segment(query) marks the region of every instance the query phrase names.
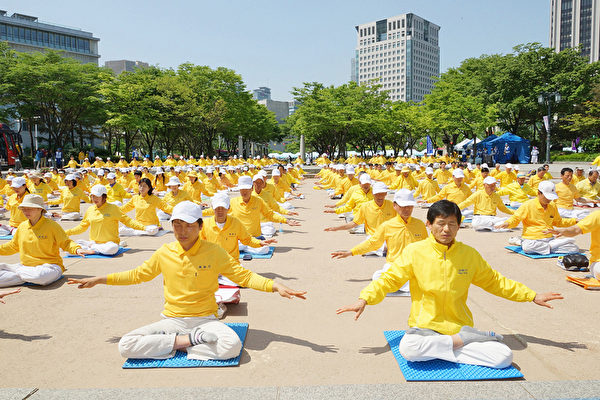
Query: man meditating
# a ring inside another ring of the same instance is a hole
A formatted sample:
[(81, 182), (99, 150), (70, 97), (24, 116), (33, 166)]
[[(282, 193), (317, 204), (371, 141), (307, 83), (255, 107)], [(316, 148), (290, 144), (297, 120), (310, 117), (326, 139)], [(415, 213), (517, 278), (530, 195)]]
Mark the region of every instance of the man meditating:
[(283, 297), (291, 298), (296, 297), (304, 299), (306, 292), (292, 290), (281, 284), (265, 278), (241, 267), (238, 261), (231, 258), (223, 248), (216, 244), (207, 242), (198, 238), (202, 227), (202, 207), (188, 200), (174, 206), (171, 220), (175, 237), (178, 241), (165, 244), (140, 266), (128, 271), (84, 279), (69, 279), (68, 284), (78, 284), (78, 288), (90, 288), (98, 284), (121, 285), (130, 285), (150, 281), (162, 273), (165, 301), (165, 308), (162, 314), (162, 320), (135, 330), (123, 336), (119, 343), (119, 351), (123, 357), (165, 359), (175, 356), (176, 350), (186, 351), (190, 360), (227, 359), (235, 357), (240, 353), (242, 345), (236, 333), (225, 324), (217, 320), (216, 315), (218, 307), (214, 295), (218, 288), (218, 275), (222, 274), (240, 285), (267, 292), (277, 292)]
[(409, 244), (388, 270), (362, 290), (357, 303), (338, 309), (337, 314), (354, 311), (357, 320), (368, 304), (373, 305), (382, 301), (387, 293), (397, 290), (409, 280), (412, 302), (407, 331), (400, 343), (400, 352), (407, 361), (425, 361), (438, 358), (449, 361), (504, 369), (512, 363), (512, 352), (502, 341), (502, 336), (491, 332), (480, 331), (474, 328), (472, 314), (466, 305), (469, 287), (473, 284), (495, 295), (514, 301), (532, 301), (541, 306), (552, 308), (548, 301), (563, 298), (559, 293), (538, 294), (521, 283), (506, 278), (492, 268), (475, 249), (455, 240), (462, 216), (459, 207), (454, 203), (443, 199), (433, 204), (428, 211), (426, 224), (431, 233), (427, 239)]

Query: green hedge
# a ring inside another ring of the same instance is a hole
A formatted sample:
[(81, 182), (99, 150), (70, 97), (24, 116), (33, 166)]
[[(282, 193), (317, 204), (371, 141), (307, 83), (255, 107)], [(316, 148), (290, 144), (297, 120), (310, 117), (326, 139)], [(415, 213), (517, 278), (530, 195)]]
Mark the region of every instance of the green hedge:
[(598, 153), (572, 153), (552, 152), (551, 155), (553, 161), (573, 161), (588, 162), (592, 162), (598, 155)]

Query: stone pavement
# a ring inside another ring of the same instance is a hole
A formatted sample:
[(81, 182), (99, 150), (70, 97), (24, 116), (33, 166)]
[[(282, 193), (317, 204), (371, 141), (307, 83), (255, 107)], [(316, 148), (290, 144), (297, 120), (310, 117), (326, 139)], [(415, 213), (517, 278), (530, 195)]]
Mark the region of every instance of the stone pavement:
[[(523, 282), (538, 291), (560, 291), (566, 300), (554, 302), (555, 310), (503, 300), (474, 287), (468, 300), (478, 328), (495, 330), (505, 336), (506, 342), (514, 351), (514, 363), (525, 375), (525, 380), (504, 382), (406, 383), (383, 337), (383, 330), (405, 329), (409, 306), (408, 298), (388, 298), (378, 305), (367, 309), (359, 321), (355, 322), (350, 315), (335, 316), (335, 309), (354, 302), (359, 292), (370, 280), (372, 273), (383, 265), (384, 259), (368, 257), (334, 260), (329, 257), (330, 251), (349, 248), (364, 239), (364, 235), (351, 235), (346, 232), (323, 232), (324, 227), (343, 223), (341, 219), (322, 213), (323, 204), (328, 203), (325, 192), (312, 190), (312, 180), (301, 185), (307, 200), (295, 200), (302, 226), (297, 228), (284, 226), (273, 259), (244, 262), (244, 266), (294, 288), (308, 290), (308, 300), (285, 300), (276, 295), (243, 289), (241, 304), (230, 307), (225, 322), (249, 322), (250, 328), (239, 368), (121, 370), (122, 360), (115, 344), (124, 333), (158, 319), (163, 303), (160, 278), (141, 285), (125, 287), (100, 286), (87, 290), (78, 290), (62, 281), (44, 288), (25, 287), (21, 294), (5, 298), (8, 304), (0, 305), (0, 398), (85, 398), (244, 398), (279, 399), (314, 398), (591, 398), (600, 396), (600, 382), (596, 381), (600, 351), (599, 293), (586, 291), (565, 281), (566, 273), (557, 267), (554, 260), (534, 261), (502, 249), (509, 237), (519, 233), (476, 233), (469, 229), (460, 230), (458, 239), (477, 248), (488, 261), (504, 275)], [(172, 234), (158, 238), (126, 238), (133, 250), (113, 259), (66, 259), (67, 276), (89, 276), (124, 270), (137, 266), (162, 244), (173, 240)], [(576, 239), (582, 248), (589, 249), (589, 235)], [(551, 172), (557, 178), (561, 164), (552, 164)], [(425, 210), (415, 209), (415, 216), (424, 220)], [(18, 261), (16, 256), (3, 257), (3, 262)], [(65, 222), (65, 227), (72, 227), (75, 222)]]

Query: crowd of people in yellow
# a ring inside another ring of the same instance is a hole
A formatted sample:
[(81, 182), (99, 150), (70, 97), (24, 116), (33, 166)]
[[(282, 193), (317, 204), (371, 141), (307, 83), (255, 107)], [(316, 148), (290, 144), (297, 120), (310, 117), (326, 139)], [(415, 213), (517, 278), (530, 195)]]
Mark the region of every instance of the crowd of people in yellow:
[[(68, 283), (87, 289), (99, 284), (118, 285), (139, 284), (163, 275), (165, 306), (162, 320), (135, 330), (122, 337), (118, 348), (125, 358), (169, 358), (178, 350), (186, 350), (191, 359), (225, 359), (237, 356), (242, 346), (237, 335), (217, 318), (219, 307), (214, 295), (222, 281), (267, 292), (278, 292), (281, 296), (305, 298), (306, 292), (295, 290), (249, 271), (240, 265), (240, 253), (259, 254), (267, 253), (277, 231), (274, 223), (298, 226), (292, 201), (303, 198), (297, 189), (305, 175), (302, 159), (283, 165), (268, 157), (216, 159), (175, 159), (170, 156), (164, 162), (160, 159), (127, 162), (122, 156), (115, 164), (110, 159), (78, 162), (72, 156), (65, 169), (45, 172), (25, 171), (22, 177), (11, 171), (0, 182), (0, 193), (5, 199), (2, 211), (10, 213), (7, 224), (0, 225), (0, 235), (9, 240), (0, 246), (0, 255), (20, 253), (20, 264), (0, 264), (0, 288), (28, 283), (47, 285), (61, 278), (64, 270), (60, 249), (83, 257), (94, 254), (112, 256), (126, 245), (121, 237), (135, 235), (155, 236), (166, 233), (160, 221), (170, 220), (175, 240), (159, 248), (150, 259), (132, 270), (84, 279), (69, 278)], [(591, 212), (600, 201), (599, 169), (563, 168), (557, 184), (545, 165), (530, 171), (521, 171), (519, 165), (494, 165), (461, 163), (447, 157), (395, 158), (377, 156), (368, 160), (352, 157), (331, 162), (325, 154), (315, 161), (320, 167), (313, 189), (324, 190), (337, 202), (325, 205), (324, 212), (344, 218), (344, 223), (324, 229), (328, 231), (345, 230), (368, 235), (351, 249), (330, 253), (334, 259), (369, 254), (386, 258), (383, 267), (374, 273), (372, 282), (361, 292), (357, 303), (337, 309), (337, 313), (354, 312), (357, 319), (368, 305), (380, 303), (387, 294), (412, 297), (409, 328), (400, 345), (401, 354), (409, 361), (423, 361), (435, 358), (502, 369), (512, 363), (512, 353), (497, 333), (475, 330), (471, 313), (466, 303), (471, 283), (503, 298), (552, 308), (549, 301), (563, 298), (557, 292), (539, 293), (496, 272), (475, 249), (455, 240), (459, 228), (469, 226), (478, 231), (503, 232), (522, 225), (522, 234), (509, 240), (528, 254), (579, 253), (573, 235), (592, 232), (590, 271), (600, 279), (600, 212)], [(417, 205), (428, 209), (426, 222), (411, 216)], [(65, 220), (82, 222), (65, 232), (59, 223)], [(90, 230), (89, 240), (72, 241), (69, 237)], [(91, 203), (82, 216), (80, 204)], [(1, 294), (0, 299), (19, 290)]]

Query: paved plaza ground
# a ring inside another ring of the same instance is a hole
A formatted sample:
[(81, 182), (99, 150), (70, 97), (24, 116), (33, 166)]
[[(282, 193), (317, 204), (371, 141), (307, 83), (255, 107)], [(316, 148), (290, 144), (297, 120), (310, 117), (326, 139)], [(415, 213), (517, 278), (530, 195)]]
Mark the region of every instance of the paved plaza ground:
[[(322, 213), (323, 205), (331, 202), (325, 192), (312, 190), (314, 180), (309, 179), (300, 186), (306, 200), (294, 200), (302, 227), (283, 227), (273, 259), (242, 262), (245, 267), (294, 288), (308, 290), (307, 300), (288, 300), (273, 294), (243, 289), (241, 304), (230, 306), (224, 322), (248, 322), (250, 327), (239, 367), (174, 369), (121, 370), (124, 359), (118, 354), (117, 343), (123, 334), (160, 318), (163, 302), (162, 279), (135, 286), (118, 287), (100, 286), (87, 290), (78, 290), (63, 280), (47, 287), (24, 287), (21, 294), (7, 297), (5, 306), (0, 304), (0, 399), (33, 398), (196, 398), (277, 399), (300, 398), (573, 398), (600, 396), (598, 369), (600, 362), (600, 293), (585, 290), (565, 281), (566, 272), (556, 267), (556, 259), (532, 260), (505, 250), (507, 239), (521, 233), (476, 233), (470, 229), (461, 229), (457, 239), (476, 248), (499, 272), (540, 292), (555, 291), (564, 294), (565, 300), (553, 302), (555, 309), (549, 310), (530, 303), (515, 303), (491, 295), (473, 286), (467, 303), (474, 315), (476, 327), (501, 333), (514, 353), (514, 364), (526, 377), (522, 380), (503, 382), (406, 383), (383, 335), (383, 330), (406, 329), (410, 298), (388, 298), (376, 306), (369, 306), (358, 322), (349, 314), (336, 316), (337, 307), (354, 303), (361, 289), (369, 283), (373, 272), (384, 264), (384, 258), (358, 257), (332, 261), (330, 251), (348, 249), (364, 239), (365, 235), (352, 235), (345, 231), (323, 232), (323, 228), (343, 223), (336, 215)], [(172, 234), (158, 238), (150, 237), (126, 238), (131, 251), (113, 259), (65, 259), (67, 277), (86, 277), (129, 269), (143, 263), (161, 244), (174, 240)], [(589, 249), (590, 239), (588, 235), (576, 239), (581, 248)], [(551, 172), (556, 178), (563, 164), (552, 164)], [(425, 210), (416, 207), (414, 216), (425, 220)], [(17, 262), (18, 255), (3, 258), (2, 262)], [(63, 227), (73, 227), (77, 222), (64, 222)], [(86, 233), (75, 238), (88, 238)]]

